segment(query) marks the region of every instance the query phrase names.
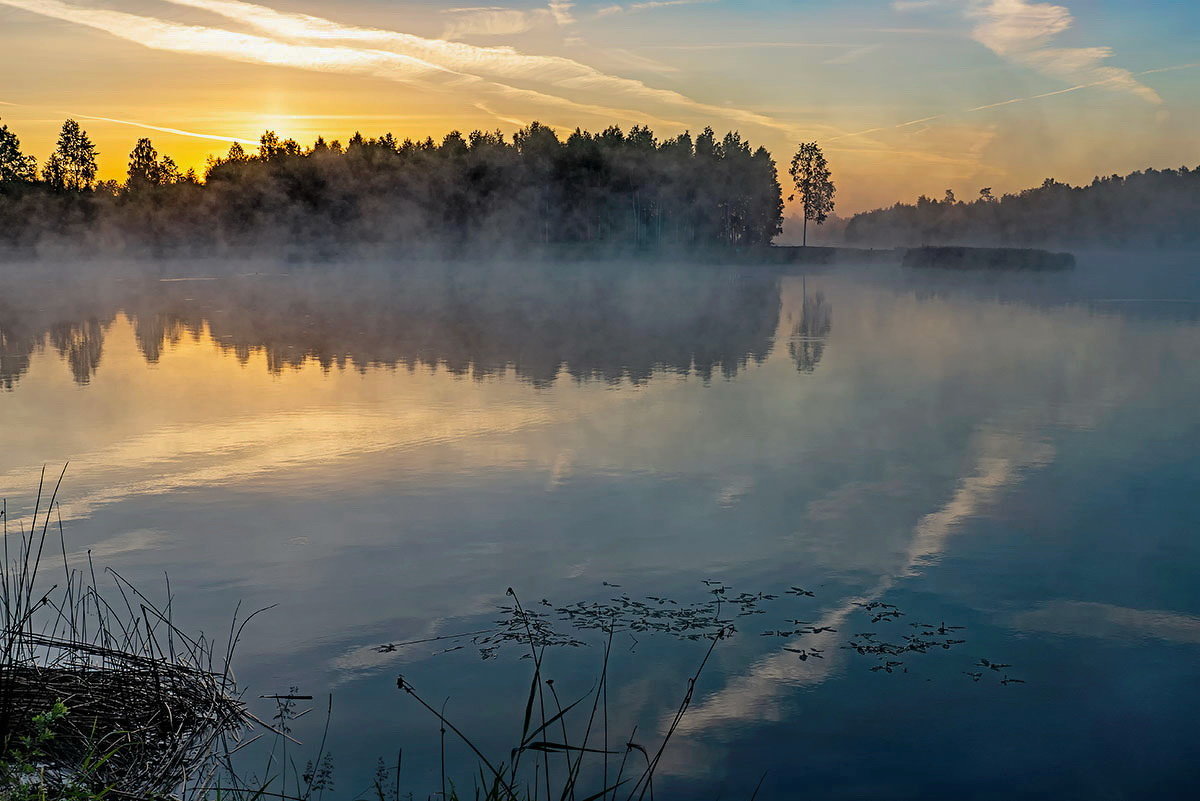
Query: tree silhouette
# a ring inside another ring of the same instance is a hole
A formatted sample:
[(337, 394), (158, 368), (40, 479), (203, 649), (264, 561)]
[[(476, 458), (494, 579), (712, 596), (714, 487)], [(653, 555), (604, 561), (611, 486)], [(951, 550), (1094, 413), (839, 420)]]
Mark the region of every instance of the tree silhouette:
[(789, 173), (794, 183), (795, 193), (789, 200), (797, 196), (801, 199), (804, 224), (802, 245), (807, 246), (807, 222), (812, 220), (819, 224), (823, 223), (834, 209), (834, 201), (835, 187), (825, 158), (818, 144), (814, 142), (801, 144), (791, 162)]
[(0, 125), (0, 184), (21, 182), (26, 183), (34, 181), (36, 177), (36, 162), (33, 156), (25, 155), (21, 152), (19, 138), (5, 125)]
[(71, 191), (85, 191), (92, 187), (97, 171), (97, 149), (77, 122), (69, 118), (64, 122), (58, 138), (55, 151), (50, 160), (55, 162), (53, 166), (47, 163), (47, 181), (57, 189)]
[(47, 159), (42, 169), (42, 180), (50, 186), (56, 189), (65, 189), (67, 180), (65, 163), (61, 156), (55, 151)]
[(978, 199), (971, 202), (955, 201), (950, 191), (942, 202), (919, 196), (915, 203), (898, 203), (891, 207), (857, 214), (848, 221), (844, 236), (849, 243), (902, 247), (925, 245), (1073, 246), (1114, 247), (1131, 245), (1174, 248), (1200, 245), (1200, 229), (1194, 223), (1200, 216), (1200, 169), (1181, 168), (1160, 170), (1150, 169), (1121, 176), (1096, 177), (1090, 184), (1076, 187), (1048, 178), (1040, 186), (997, 197), (989, 186), (980, 190)]
[[(158, 254), (200, 248), (226, 252), (260, 248), (303, 253), (305, 258), (335, 258), (348, 244), (398, 248), (416, 255), (515, 253), (530, 246), (588, 252), (724, 249), (751, 249), (768, 245), (781, 228), (782, 194), (773, 157), (734, 130), (720, 137), (709, 127), (694, 139), (688, 131), (662, 141), (645, 125), (626, 130), (613, 126), (594, 134), (578, 129), (564, 139), (549, 126), (534, 121), (507, 139), (501, 132), (452, 131), (439, 140), (400, 140), (389, 133), (374, 139), (357, 132), (345, 146), (321, 138), (309, 149), (272, 131), (264, 132), (255, 153), (234, 142), (226, 157), (210, 158), (204, 178), (184, 174), (147, 139), (139, 140), (130, 154), (124, 186), (105, 181), (90, 193), (0, 207), (0, 243), (34, 245), (41, 235), (59, 235), (68, 230), (81, 238), (107, 227), (123, 248)], [(79, 190), (95, 185), (95, 149), (77, 124), (67, 121), (58, 148), (42, 168), (44, 183), (57, 190)]]
[(164, 155), (159, 163), (160, 179), (163, 184), (179, 183), (180, 181), (187, 180), (189, 175), (195, 180), (195, 171), (190, 169), (188, 175), (181, 173), (176, 163), (170, 156)]
[(126, 187), (132, 190), (143, 189), (150, 186), (157, 186), (164, 183), (163, 171), (158, 158), (158, 154), (149, 138), (140, 138), (131, 153), (127, 173), (128, 177)]

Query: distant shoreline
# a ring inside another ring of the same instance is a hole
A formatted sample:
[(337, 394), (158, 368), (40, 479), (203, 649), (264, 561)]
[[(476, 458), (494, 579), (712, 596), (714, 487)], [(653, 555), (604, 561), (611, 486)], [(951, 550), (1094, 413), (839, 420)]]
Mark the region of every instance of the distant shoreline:
[(35, 268), (44, 264), (96, 264), (138, 266), (176, 262), (202, 262), (208, 265), (255, 265), (283, 270), (360, 262), (388, 265), (530, 262), (535, 263), (570, 263), (679, 264), (749, 266), (833, 266), (839, 264), (893, 264), (914, 267), (926, 266), (953, 269), (1060, 269), (1075, 264), (1073, 255), (1032, 248), (1005, 248), (946, 246), (927, 246), (919, 248), (860, 248), (856, 247), (775, 245), (744, 248), (600, 248), (569, 245), (540, 245), (524, 250), (506, 250), (481, 253), (470, 247), (448, 252), (437, 248), (421, 250), (386, 248), (302, 248), (277, 254), (254, 248), (238, 249), (233, 252), (193, 252), (81, 253), (76, 248), (0, 251), (0, 267)]

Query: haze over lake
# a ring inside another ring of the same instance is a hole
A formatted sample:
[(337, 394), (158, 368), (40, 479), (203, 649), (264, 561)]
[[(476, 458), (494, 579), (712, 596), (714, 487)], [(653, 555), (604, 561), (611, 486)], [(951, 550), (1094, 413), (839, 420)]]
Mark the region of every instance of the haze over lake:
[[(1082, 256), (1075, 272), (1043, 275), (940, 275), (865, 264), (781, 277), (760, 266), (413, 268), (399, 277), (297, 272), (206, 278), (205, 271), (172, 264), (167, 281), (135, 277), (64, 291), (33, 278), (9, 281), (0, 297), (0, 475), (13, 525), (31, 508), (40, 470), (70, 461), (60, 498), (69, 549), (160, 595), (169, 572), (176, 616), (212, 633), (227, 629), (231, 612), (279, 604), (250, 623), (235, 667), (252, 696), (289, 689), (335, 698), (331, 732), (340, 790), (368, 785), (376, 759), (404, 747), (412, 787), (435, 789), (437, 724), (394, 688), (397, 673), (447, 707), (447, 717), (501, 749), (519, 712), (488, 700), (502, 690), (519, 708), (528, 674), (515, 648), (486, 661), (468, 638), (381, 651), (377, 646), (487, 628), (511, 586), (528, 605), (653, 595), (690, 603), (708, 598), (702, 579), (780, 596), (718, 647), (655, 787), (663, 799), (746, 793), (766, 770), (765, 798), (807, 788), (818, 798), (1137, 797), (1179, 797), (1195, 778), (1197, 689), (1200, 438), (1200, 282), (1184, 257)], [(663, 728), (706, 644), (651, 635), (618, 635), (612, 694), (616, 728)], [(909, 634), (913, 622), (961, 625), (964, 644), (905, 659), (906, 673), (870, 671), (876, 660), (839, 647), (857, 631)], [(554, 652), (561, 697), (578, 697), (594, 683), (595, 647)], [(759, 637), (792, 617), (839, 629), (839, 637)], [(981, 658), (1003, 662), (1019, 686), (969, 676)], [(894, 603), (906, 616), (872, 624), (860, 605)], [(825, 644), (823, 658), (802, 660), (783, 648)], [(306, 743), (321, 735), (316, 714), (296, 724)]]

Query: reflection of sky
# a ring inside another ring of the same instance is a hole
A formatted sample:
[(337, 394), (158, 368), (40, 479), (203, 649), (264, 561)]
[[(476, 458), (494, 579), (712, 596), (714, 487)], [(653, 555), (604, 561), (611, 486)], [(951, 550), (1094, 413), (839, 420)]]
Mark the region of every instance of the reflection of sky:
[[(310, 691), (336, 686), (347, 728), (400, 665), (440, 693), (438, 662), (421, 661), (433, 646), (381, 656), (370, 645), (477, 628), (508, 586), (563, 602), (598, 594), (605, 579), (635, 592), (698, 595), (700, 578), (722, 577), (740, 589), (824, 586), (801, 617), (848, 630), (860, 625), (853, 601), (890, 599), (915, 615), (969, 624), (970, 652), (930, 658), (935, 683), (889, 693), (831, 638), (825, 660), (802, 662), (752, 634), (731, 642), (703, 684), (667, 769), (682, 777), (743, 776), (742, 756), (763, 737), (791, 743), (814, 714), (859, 721), (825, 736), (818, 751), (845, 761), (877, 739), (900, 751), (943, 740), (978, 714), (990, 715), (1011, 758), (1035, 766), (1042, 757), (1022, 749), (1019, 717), (1062, 733), (1045, 715), (1110, 715), (1079, 695), (1089, 683), (1109, 693), (1116, 712), (1162, 699), (1112, 673), (1140, 656), (1161, 685), (1179, 691), (1176, 649), (1194, 645), (1199, 602), (1185, 577), (1200, 555), (1184, 536), (1198, 523), (1196, 506), (1181, 489), (1197, 473), (1194, 455), (1200, 330), (1195, 323), (1074, 305), (1043, 307), (995, 299), (995, 285), (930, 288), (845, 274), (783, 279), (776, 346), (767, 360), (723, 381), (660, 373), (639, 385), (560, 380), (541, 388), (502, 374), (479, 381), (429, 369), (323, 372), (316, 363), (272, 374), (261, 352), (242, 363), (204, 336), (179, 338), (148, 368), (124, 315), (109, 324), (98, 369), (82, 387), (52, 349), (38, 351), (14, 390), (0, 395), (6, 442), (0, 473), (10, 498), (32, 480), (41, 461), (72, 460), (64, 495), (69, 537), (137, 580), (150, 583), (169, 569), (179, 615), (218, 626), (239, 598), (249, 607), (281, 603), (243, 646), (241, 677), (267, 692), (297, 681)], [(651, 724), (664, 713), (688, 657), (665, 655), (657, 670), (644, 663), (625, 705)], [(832, 312), (827, 344), (814, 370), (799, 369), (786, 344), (818, 291)], [(998, 654), (1021, 667), (1024, 696), (974, 686), (958, 673), (977, 656)], [(471, 681), (495, 682), (469, 653), (454, 654), (448, 690), (466, 701)], [(1152, 707), (1138, 736), (1159, 748), (1178, 720), (1170, 710)], [(924, 723), (912, 745), (896, 744), (887, 715)], [(1168, 785), (1185, 750), (1175, 748), (1159, 768)], [(937, 717), (919, 703), (940, 692), (949, 710)], [(417, 731), (408, 720), (386, 723), (398, 735)], [(1079, 757), (1098, 761), (1104, 742)], [(1134, 747), (1114, 733), (1109, 747)], [(960, 770), (983, 769), (973, 756)]]

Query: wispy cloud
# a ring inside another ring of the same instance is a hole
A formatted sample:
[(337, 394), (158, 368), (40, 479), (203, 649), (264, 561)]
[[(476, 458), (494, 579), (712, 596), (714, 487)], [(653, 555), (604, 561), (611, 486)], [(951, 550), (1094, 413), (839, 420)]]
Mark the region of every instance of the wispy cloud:
[[(191, 25), (102, 8), (73, 5), (57, 0), (0, 0), (1, 4), (96, 29), (152, 49), (216, 57), (246, 63), (279, 66), (333, 73), (371, 76), (405, 83), (426, 90), (459, 93), (468, 91), (510, 103), (530, 104), (549, 110), (625, 122), (646, 122), (678, 128), (687, 125), (678, 115), (706, 121), (724, 120), (795, 134), (794, 126), (752, 111), (700, 102), (676, 91), (651, 87), (641, 81), (610, 74), (568, 58), (527, 54), (510, 47), (486, 47), (423, 37), (398, 31), (352, 26), (305, 14), (287, 13), (240, 0), (166, 0), (173, 4), (210, 12), (261, 31), (254, 35), (210, 26)], [(570, 2), (550, 3), (549, 10), (561, 23), (572, 21)], [(530, 83), (541, 88), (517, 87), (511, 82)], [(591, 102), (576, 99), (587, 92)]]
[(822, 62), (824, 65), (844, 65), (853, 63), (870, 54), (878, 50), (882, 46), (878, 44), (871, 44), (849, 48), (839, 55), (830, 58)]
[(1114, 53), (1108, 46), (1076, 47), (1054, 46), (1054, 40), (1074, 25), (1074, 18), (1067, 7), (1050, 3), (1025, 0), (897, 0), (891, 6), (899, 12), (924, 10), (949, 5), (957, 6), (972, 24), (971, 37), (1000, 57), (1054, 78), (1082, 86), (1103, 86), (1128, 93), (1154, 104), (1163, 102), (1157, 92), (1136, 80), (1135, 74), (1124, 68), (1110, 66), (1106, 62)]
[[(1037, 94), (1012, 98), (965, 109), (958, 112), (948, 112), (892, 125), (886, 125), (838, 135), (827, 141), (832, 141), (886, 131), (901, 129), (936, 120), (955, 116), (959, 114), (967, 114), (1066, 94), (1090, 88), (1105, 86), (1111, 83), (1125, 80), (1124, 76), (1105, 78), (1095, 81)], [(1200, 67), (1200, 61), (1129, 73), (1133, 78)]]
[(645, 1), (622, 5), (616, 4), (601, 8), (596, 13), (596, 17), (602, 17), (623, 14), (634, 13), (668, 7), (713, 3), (719, 0), (645, 0)]
[(570, 0), (550, 0), (549, 5), (549, 9), (554, 16), (559, 25), (565, 26), (573, 24), (575, 21), (572, 10), (575, 4)]
[[(244, 63), (286, 67), (332, 73), (367, 76), (404, 83), (426, 90), (453, 93), (472, 92), (483, 93), (510, 101), (536, 104), (540, 107), (621, 120), (642, 120), (648, 118), (674, 126), (681, 123), (663, 117), (606, 105), (588, 104), (540, 91), (515, 87), (392, 49), (353, 47), (300, 43), (216, 28), (191, 25), (116, 11), (70, 5), (56, 0), (0, 0), (0, 4), (96, 29), (152, 49), (221, 58)], [(472, 48), (485, 53), (512, 54), (507, 48)], [(456, 44), (412, 37), (430, 45), (438, 44), (453, 48)], [(199, 2), (174, 1), (180, 4), (200, 6)], [(231, 4), (204, 3), (213, 6)]]
[(858, 46), (852, 44), (828, 42), (753, 41), (740, 41), (736, 42), (714, 42), (664, 45), (648, 45), (647, 49), (689, 51), (726, 50), (772, 48), (795, 48), (799, 49), (810, 48), (846, 48)]
[[(411, 57), (423, 63), (435, 64), (447, 70), (484, 77), (491, 80), (531, 81), (542, 85), (544, 91), (596, 92), (656, 109), (659, 113), (688, 114), (792, 132), (792, 127), (765, 115), (737, 108), (703, 103), (676, 91), (654, 88), (641, 81), (610, 74), (569, 58), (527, 54), (510, 47), (488, 47), (422, 37), (398, 31), (345, 25), (329, 19), (310, 15), (281, 12), (264, 6), (239, 0), (165, 0), (174, 4), (205, 10), (253, 27), (270, 35), (300, 41), (350, 41), (371, 44), (375, 49)], [(551, 5), (552, 13), (569, 16), (570, 4)], [(622, 117), (637, 118), (638, 114), (627, 112)], [(0, 0), (4, 2), (29, 2), (33, 0)]]
[(946, 4), (946, 0), (895, 0), (891, 5), (894, 10), (903, 12), (904, 11), (923, 10)]
[(622, 48), (596, 48), (595, 52), (599, 53), (608, 61), (619, 64), (627, 68), (664, 74), (680, 72), (677, 67), (647, 57)]
[(553, 12), (548, 8), (524, 10), (501, 7), (448, 8), (442, 12), (451, 17), (442, 34), (442, 38), (454, 40), (467, 36), (496, 36), (522, 34), (541, 27), (557, 26), (558, 22)]
[(411, 56), (386, 52), (286, 43), (265, 37), (222, 29), (184, 24), (112, 10), (71, 5), (57, 0), (0, 0), (0, 4), (96, 29), (153, 49), (218, 57), (249, 63), (295, 67), (300, 66), (316, 70), (375, 74), (397, 80), (414, 82), (441, 73), (449, 75), (451, 71)]
[(1109, 66), (1104, 63), (1113, 53), (1110, 47), (1067, 48), (1050, 46), (1051, 41), (1072, 25), (1073, 19), (1067, 8), (1049, 3), (1031, 3), (1026, 0), (993, 0), (972, 14), (979, 21), (972, 34), (975, 39), (999, 55), (1030, 67), (1053, 77), (1078, 83), (1104, 84), (1116, 90), (1128, 92), (1148, 102), (1161, 103), (1162, 99), (1153, 89), (1137, 81), (1130, 70)]

